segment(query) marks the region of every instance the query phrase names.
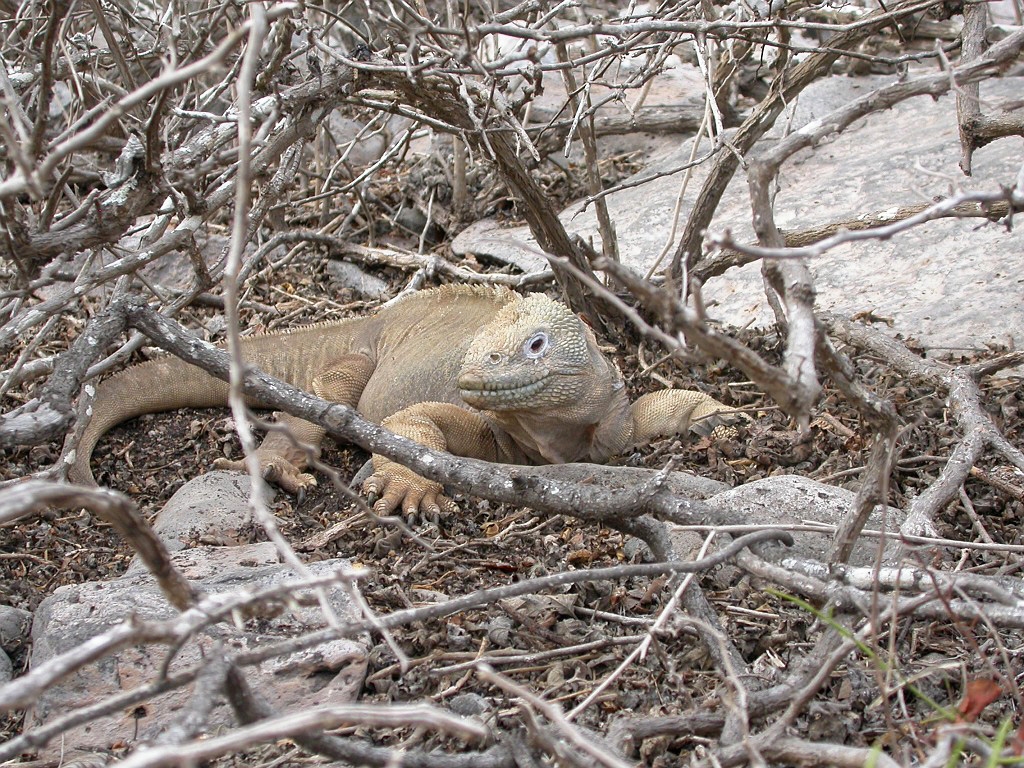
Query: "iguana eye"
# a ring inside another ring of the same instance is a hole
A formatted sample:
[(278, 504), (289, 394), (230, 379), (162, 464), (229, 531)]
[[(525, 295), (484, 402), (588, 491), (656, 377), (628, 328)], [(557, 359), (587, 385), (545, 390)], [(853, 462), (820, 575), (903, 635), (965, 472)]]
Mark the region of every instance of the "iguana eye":
[(523, 353), (527, 358), (534, 359), (541, 357), (547, 350), (549, 346), (549, 339), (547, 333), (543, 331), (538, 331), (525, 342), (523, 348)]

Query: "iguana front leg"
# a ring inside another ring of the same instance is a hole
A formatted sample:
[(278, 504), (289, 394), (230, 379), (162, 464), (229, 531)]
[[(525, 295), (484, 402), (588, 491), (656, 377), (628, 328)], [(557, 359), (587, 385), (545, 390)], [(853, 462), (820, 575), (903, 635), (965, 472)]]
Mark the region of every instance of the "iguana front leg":
[(632, 445), (640, 445), (659, 437), (681, 434), (691, 431), (701, 436), (732, 437), (736, 434), (734, 424), (743, 418), (743, 414), (698, 391), (669, 389), (643, 395), (634, 402), (630, 408), (633, 422)]
[[(271, 430), (255, 453), (263, 477), (292, 493), (298, 493), (317, 484), (313, 475), (303, 471), (308, 464), (310, 456), (317, 458), (325, 430), (318, 425), (283, 413), (277, 413), (278, 428)], [(329, 367), (314, 377), (312, 383), (313, 393), (326, 400), (355, 408), (374, 369), (374, 362), (363, 354), (349, 354), (332, 361)], [(245, 461), (221, 458), (214, 461), (215, 468), (246, 471)]]
[[(491, 461), (504, 461), (515, 460), (510, 440), (496, 432), (480, 414), (449, 403), (427, 402), (411, 406), (385, 419), (381, 425), (396, 433), (435, 450), (444, 451), (461, 456)], [(403, 465), (375, 454), (372, 458), (374, 472), (363, 484), (363, 489), (371, 498), (378, 497), (374, 504), (374, 511), (380, 514), (387, 514), (399, 508), (407, 515), (415, 514), (418, 509), (434, 517), (441, 512), (452, 513), (459, 511), (455, 501), (444, 495), (442, 484), (421, 477)]]

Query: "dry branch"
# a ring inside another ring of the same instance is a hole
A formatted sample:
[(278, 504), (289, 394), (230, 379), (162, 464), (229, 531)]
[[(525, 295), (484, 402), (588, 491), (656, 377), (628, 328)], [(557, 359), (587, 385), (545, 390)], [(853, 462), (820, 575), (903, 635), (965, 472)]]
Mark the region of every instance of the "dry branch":
[[(983, 113), (979, 85), (975, 82), (964, 84), (957, 94), (957, 111), (962, 153), (960, 166), (965, 175), (972, 175), (973, 152), (996, 139), (1013, 135), (1024, 136), (1024, 120), (1004, 114), (998, 115)], [(964, 25), (961, 35), (962, 43), (961, 60), (968, 65), (982, 57), (989, 57), (991, 52), (985, 52), (985, 37), (988, 20), (988, 6), (983, 3), (968, 3), (964, 9)]]
[[(371, 728), (394, 728), (411, 725), (449, 733), (470, 741), (481, 740), (488, 734), (482, 725), (470, 720), (451, 715), (428, 704), (402, 705), (393, 704), (381, 706), (352, 704), (314, 707), (299, 712), (265, 718), (235, 730), (226, 735), (196, 741), (189, 745), (156, 746), (140, 750), (121, 764), (129, 768), (155, 768), (180, 765), (182, 761), (202, 761), (209, 760), (260, 744), (286, 738), (293, 738), (301, 742), (306, 741), (302, 736), (311, 731), (334, 730), (346, 724), (357, 724)], [(236, 676), (224, 689), (237, 699), (241, 687)], [(382, 761), (366, 761), (373, 765), (387, 765)]]
[[(430, 116), (454, 127), (465, 142), (492, 159), (510, 187), (516, 192), (523, 206), (523, 213), (540, 247), (546, 252), (566, 259), (579, 271), (590, 274), (592, 270), (584, 256), (569, 236), (543, 192), (520, 158), (512, 135), (526, 133), (512, 115), (491, 109), (491, 104), (481, 103), (478, 96), (460, 87), (459, 80), (440, 74), (418, 73), (415, 79), (409, 79), (403, 68), (376, 67), (373, 71), (373, 80), (396, 91), (403, 102)], [(569, 305), (577, 312), (590, 312), (590, 305), (585, 291), (573, 275), (553, 265), (553, 270)], [(497, 123), (493, 126), (484, 121), (489, 117)]]
[[(397, 763), (425, 768), (512, 768), (515, 764), (504, 745), (492, 746), (483, 751), (460, 754), (432, 754), (414, 753), (377, 747), (359, 740), (321, 733), (327, 720), (322, 715), (316, 722), (296, 724), (293, 716), (281, 716), (251, 691), (245, 679), (238, 670), (234, 669), (225, 691), (240, 721), (249, 727), (251, 736), (240, 745), (248, 746), (285, 724), (295, 741), (312, 752), (338, 760), (369, 766), (391, 766)], [(419, 709), (407, 714), (418, 715), (421, 721), (426, 714), (435, 726), (437, 721), (451, 729), (458, 728), (473, 738), (482, 739), (488, 734), (475, 723), (440, 712), (429, 706), (419, 705)]]
[(854, 46), (861, 40), (903, 17), (926, 9), (938, 2), (919, 2), (904, 0), (873, 12), (853, 26), (841, 30), (830, 39), (827, 49), (816, 51), (780, 75), (769, 94), (743, 123), (729, 142), (735, 151), (719, 154), (699, 194), (681, 240), (675, 252), (669, 273), (676, 280), (682, 277), (684, 269), (691, 270), (701, 256), (701, 240), (728, 184), (739, 165), (740, 157), (745, 156), (759, 139), (769, 130), (785, 107), (811, 82), (824, 75), (844, 51)]
[[(952, 366), (920, 358), (912, 354), (900, 343), (871, 328), (830, 316), (823, 319), (830, 333), (852, 345), (860, 347), (880, 356), (901, 374), (932, 385), (947, 395), (952, 416), (962, 435), (938, 479), (911, 502), (906, 520), (901, 529), (904, 533), (934, 535), (933, 515), (957, 496), (959, 489), (985, 448), (991, 448), (1020, 470), (1024, 470), (1024, 452), (1009, 443), (982, 406), (978, 380), (980, 374), (968, 366)], [(1001, 360), (1003, 365), (1010, 366), (1021, 363), (1022, 355), (1016, 354)]]
[[(713, 233), (708, 240), (715, 248), (692, 269), (692, 277), (702, 283), (723, 274), (730, 269), (754, 262), (762, 258), (785, 258), (789, 255), (819, 256), (828, 249), (847, 241), (843, 233), (868, 231), (864, 238), (873, 237), (880, 239), (891, 237), (901, 223), (913, 219), (907, 226), (917, 226), (925, 222), (947, 218), (977, 218), (997, 222), (1005, 220), (1012, 210), (1010, 202), (1005, 199), (988, 199), (981, 201), (965, 200), (950, 206), (944, 204), (939, 206), (931, 202), (899, 206), (895, 209), (859, 214), (855, 217), (796, 231), (780, 230), (784, 247), (770, 252), (747, 246), (736, 247), (730, 237)], [(808, 247), (827, 240), (829, 244), (811, 251)], [(923, 214), (925, 218), (916, 218)]]

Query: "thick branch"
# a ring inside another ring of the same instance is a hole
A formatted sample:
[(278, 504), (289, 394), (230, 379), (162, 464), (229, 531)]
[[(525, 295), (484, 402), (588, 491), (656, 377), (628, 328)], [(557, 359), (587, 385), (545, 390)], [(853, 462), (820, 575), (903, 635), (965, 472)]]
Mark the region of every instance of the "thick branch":
[(65, 433), (74, 413), (71, 403), (88, 369), (111, 343), (125, 330), (126, 322), (123, 303), (118, 303), (93, 318), (67, 351), (63, 352), (54, 363), (54, 373), (50, 376), (38, 397), (20, 407), (0, 416), (0, 448), (9, 448), (20, 445), (35, 445), (55, 440)]
[[(780, 230), (786, 249), (804, 248), (826, 240), (843, 237), (843, 233), (867, 232), (867, 236), (873, 236), (871, 230), (890, 226), (906, 221), (936, 207), (932, 202), (901, 206), (860, 215), (826, 224), (795, 231)], [(724, 238), (714, 237), (713, 241), (722, 244), (695, 266), (690, 275), (705, 284), (711, 278), (722, 275), (731, 268), (738, 267), (768, 257), (745, 246), (739, 248), (724, 244)], [(926, 220), (930, 221), (945, 218), (982, 218), (995, 222), (1006, 218), (1012, 209), (1007, 199), (982, 202), (967, 201), (935, 210)], [(879, 231), (876, 236), (882, 239), (891, 236), (891, 230)], [(820, 251), (815, 251), (807, 256), (820, 255)], [(786, 252), (780, 249), (778, 258)], [(915, 219), (915, 224), (924, 223)]]

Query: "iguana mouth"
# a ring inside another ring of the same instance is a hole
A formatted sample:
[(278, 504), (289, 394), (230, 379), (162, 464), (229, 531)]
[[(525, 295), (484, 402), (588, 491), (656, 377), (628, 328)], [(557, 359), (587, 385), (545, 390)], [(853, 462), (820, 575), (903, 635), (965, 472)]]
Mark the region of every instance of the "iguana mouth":
[(476, 373), (463, 373), (459, 378), (458, 383), (460, 396), (467, 404), (486, 409), (492, 409), (531, 402), (548, 384), (548, 372), (544, 370), (536, 370), (498, 377), (486, 377)]

